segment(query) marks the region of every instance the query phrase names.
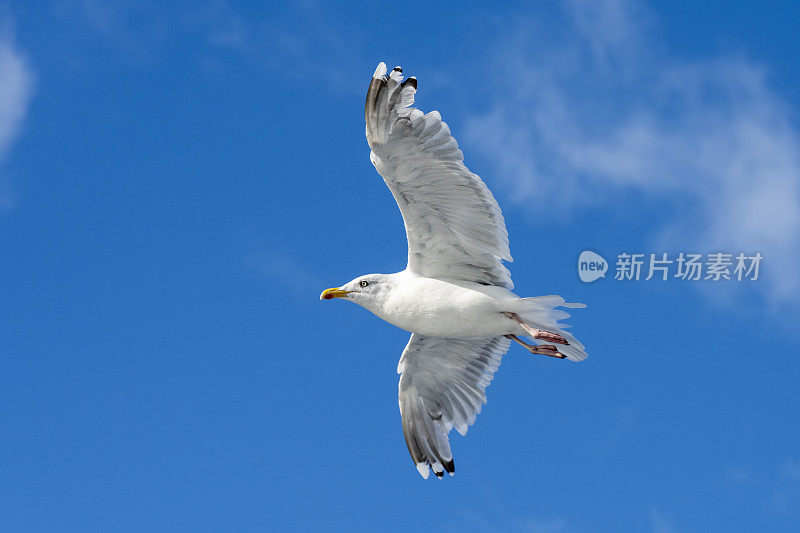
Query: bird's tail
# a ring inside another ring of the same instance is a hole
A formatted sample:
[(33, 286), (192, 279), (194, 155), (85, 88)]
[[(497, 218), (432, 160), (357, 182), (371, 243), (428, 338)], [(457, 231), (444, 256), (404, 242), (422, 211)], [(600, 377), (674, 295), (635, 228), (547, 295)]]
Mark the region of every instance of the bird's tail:
[(529, 297), (518, 300), (516, 314), (528, 325), (541, 330), (560, 334), (568, 341), (570, 345), (558, 345), (558, 351), (564, 354), (570, 361), (581, 361), (588, 357), (584, 347), (573, 335), (565, 331), (570, 325), (559, 323), (559, 321), (570, 317), (569, 313), (556, 307), (575, 308), (583, 308), (587, 305), (580, 303), (568, 303), (560, 296), (554, 295)]

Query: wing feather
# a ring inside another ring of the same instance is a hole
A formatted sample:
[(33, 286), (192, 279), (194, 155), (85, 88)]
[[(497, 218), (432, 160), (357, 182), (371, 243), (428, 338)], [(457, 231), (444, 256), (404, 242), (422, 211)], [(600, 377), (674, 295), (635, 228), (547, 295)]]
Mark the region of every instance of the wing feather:
[(509, 346), (510, 341), (503, 337), (476, 339), (456, 339), (425, 336), (413, 333), (398, 363), (398, 371), (401, 375), (399, 383), (399, 402), (405, 439), (413, 461), (421, 475), (427, 479), (430, 468), (438, 478), (446, 473), (454, 474), (454, 463), (447, 434), (454, 428), (462, 435), (466, 434), (468, 426), (472, 425), (486, 400), (485, 391)]
[(396, 67), (388, 76), (385, 64), (380, 63), (369, 86), (365, 107), (366, 135), (371, 151), (371, 160), (385, 181), (397, 202), (404, 220), (408, 242), (408, 268), (426, 277), (462, 280), (513, 288), (513, 283), (503, 261), (511, 261), (505, 222), (496, 200), (481, 179), (464, 166), (462, 153), (448, 126), (436, 110), (425, 114), (412, 106), (418, 82), (412, 77), (402, 81), (402, 69)]

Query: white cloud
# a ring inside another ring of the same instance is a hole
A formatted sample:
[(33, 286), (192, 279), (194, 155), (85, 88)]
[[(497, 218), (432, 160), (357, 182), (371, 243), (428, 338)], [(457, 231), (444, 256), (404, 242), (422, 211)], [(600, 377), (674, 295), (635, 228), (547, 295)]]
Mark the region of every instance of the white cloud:
[(653, 533), (677, 533), (678, 529), (670, 522), (658, 508), (651, 508), (649, 515), (650, 526)]
[(797, 482), (800, 481), (800, 457), (790, 457), (784, 464), (781, 469), (781, 472), (784, 478), (788, 480)]
[[(16, 49), (10, 23), (0, 11), (0, 164), (1, 166), (19, 132), (28, 108), (32, 91), (32, 75), (26, 61)], [(13, 198), (7, 178), (0, 173), (0, 213), (5, 212), (13, 206)]]
[(567, 531), (566, 521), (562, 518), (546, 519), (542, 519), (531, 517), (522, 521), (519, 530), (529, 533), (562, 533)]
[(268, 246), (262, 243), (250, 251), (245, 257), (244, 261), (246, 267), (286, 293), (290, 294), (299, 301), (308, 301), (308, 298), (316, 298), (324, 286), (324, 282), (300, 260), (294, 256), (284, 251), (286, 247), (275, 244)]
[(103, 39), (131, 57), (142, 61), (158, 53), (159, 47), (177, 35), (194, 39), (200, 36), (209, 46), (204, 47), (198, 42), (187, 59), (197, 59), (207, 68), (219, 68), (231, 52), (261, 67), (270, 69), (283, 76), (305, 82), (311, 76), (325, 83), (336, 93), (362, 93), (362, 86), (351, 81), (364, 75), (358, 68), (360, 51), (365, 49), (361, 32), (347, 20), (333, 21), (339, 10), (317, 0), (306, 0), (256, 9), (245, 8), (229, 0), (197, 0), (189, 6), (177, 7), (168, 3), (145, 7), (132, 0), (58, 0), (56, 12), (70, 21), (80, 23), (91, 33)]
[(483, 507), (479, 509), (471, 508), (461, 508), (454, 514), (449, 524), (454, 531), (481, 531), (494, 533), (505, 532), (536, 533), (565, 533), (574, 530), (563, 517), (543, 518), (525, 513), (521, 516), (518, 516), (520, 510), (516, 508), (511, 508), (495, 494), (483, 494)]
[(357, 26), (353, 26), (351, 20), (339, 18), (334, 24), (334, 12), (328, 4), (314, 0), (306, 0), (287, 4), (283, 17), (261, 17), (248, 15), (227, 0), (215, 0), (207, 4), (204, 14), (208, 42), (217, 47), (234, 51), (278, 72), (283, 76), (306, 81), (310, 76), (327, 84), (328, 88), (338, 93), (362, 93), (363, 86), (352, 83), (352, 79), (361, 79), (364, 73), (357, 69), (363, 47), (363, 37)]
[(605, 206), (620, 211), (630, 202), (644, 203), (659, 216), (631, 222), (651, 227), (653, 246), (704, 251), (761, 252), (764, 257), (763, 285), (765, 300), (775, 308), (798, 301), (800, 282), (794, 274), (800, 261), (800, 135), (789, 118), (789, 104), (770, 87), (767, 68), (736, 54), (686, 60), (667, 52), (655, 36), (650, 15), (640, 4), (625, 0), (565, 1), (564, 24), (545, 24), (535, 19), (523, 22), (496, 48), (503, 57), (493, 59), (487, 79), (488, 108), (469, 119), (466, 140), (468, 150), (482, 150), (497, 168), (494, 176), (503, 179), (519, 201), (539, 200), (557, 214), (580, 208)]
[[(766, 503), (767, 516), (779, 519), (787, 523), (797, 524), (800, 514), (798, 510), (800, 506), (800, 461), (796, 455), (788, 458), (778, 470), (777, 475), (773, 474), (769, 478), (769, 483), (771, 494)], [(769, 493), (767, 490), (761, 493)]]

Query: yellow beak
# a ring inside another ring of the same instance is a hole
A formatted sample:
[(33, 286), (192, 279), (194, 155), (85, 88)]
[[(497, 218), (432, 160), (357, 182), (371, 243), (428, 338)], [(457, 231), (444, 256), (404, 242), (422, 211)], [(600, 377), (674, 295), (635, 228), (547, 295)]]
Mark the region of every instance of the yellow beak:
[(320, 296), (320, 300), (324, 300), (343, 297), (353, 291), (348, 291), (342, 290), (338, 288), (329, 288), (323, 291)]

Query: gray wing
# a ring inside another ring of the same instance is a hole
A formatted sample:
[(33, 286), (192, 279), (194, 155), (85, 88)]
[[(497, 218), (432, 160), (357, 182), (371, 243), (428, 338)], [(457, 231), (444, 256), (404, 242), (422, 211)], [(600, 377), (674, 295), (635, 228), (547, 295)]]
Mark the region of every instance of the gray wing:
[(430, 467), (438, 478), (446, 472), (454, 475), (454, 464), (448, 437), (450, 430), (454, 428), (463, 436), (486, 402), (485, 391), (509, 346), (510, 341), (504, 337), (473, 339), (460, 339), (425, 336), (413, 333), (402, 355), (398, 367), (399, 379), (399, 404), (404, 435), (411, 456), (420, 474), (427, 479)]
[(425, 114), (412, 106), (417, 85), (416, 77), (402, 81), (401, 69), (397, 66), (387, 77), (385, 64), (380, 62), (369, 88), (365, 109), (367, 141), (372, 151), (371, 160), (393, 194), (403, 216), (408, 242), (408, 268), (423, 276), (444, 279), (462, 280), (513, 288), (509, 272), (502, 261), (512, 261), (505, 222), (496, 200), (481, 179), (464, 166), (463, 155), (447, 125), (436, 111)]

